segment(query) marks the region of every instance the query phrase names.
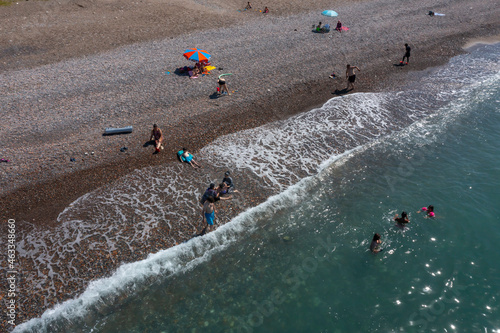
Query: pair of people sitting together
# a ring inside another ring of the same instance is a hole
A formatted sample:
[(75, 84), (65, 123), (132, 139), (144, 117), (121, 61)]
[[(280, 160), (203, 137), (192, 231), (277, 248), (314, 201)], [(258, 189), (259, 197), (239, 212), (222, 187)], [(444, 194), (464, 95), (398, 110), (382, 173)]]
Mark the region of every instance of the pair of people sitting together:
[(193, 68), (189, 73), (190, 77), (193, 78), (197, 78), (198, 76), (198, 75), (206, 73), (205, 65), (206, 65), (205, 63), (201, 62), (197, 62)]
[(223, 179), (221, 183), (217, 186), (213, 183), (211, 183), (203, 195), (201, 200), (201, 204), (204, 204), (208, 197), (213, 197), (214, 201), (225, 200), (229, 200), (233, 197), (225, 195), (232, 193), (240, 193), (234, 188), (234, 184), (229, 171), (226, 171)]
[(318, 22), (320, 23), (315, 27), (315, 31), (319, 33), (326, 33), (330, 32), (330, 25), (328, 24), (324, 24), (326, 25), (322, 26), (322, 22)]

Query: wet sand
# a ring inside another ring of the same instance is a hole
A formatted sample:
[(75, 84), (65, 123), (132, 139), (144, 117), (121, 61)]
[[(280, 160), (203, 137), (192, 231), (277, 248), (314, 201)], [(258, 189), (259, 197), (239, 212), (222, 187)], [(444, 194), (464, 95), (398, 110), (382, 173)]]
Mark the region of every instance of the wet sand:
[[(22, 238), (33, 229), (49, 231), (58, 226), (57, 216), (72, 202), (84, 194), (106, 186), (137, 169), (176, 162), (174, 153), (184, 145), (195, 152), (222, 135), (254, 127), (308, 110), (343, 92), (345, 63), (349, 62), (362, 68), (356, 91), (396, 90), (425, 74), (425, 69), (443, 64), (451, 57), (462, 52), (464, 44), (472, 39), (499, 36), (498, 9), (494, 1), (448, 3), (444, 1), (414, 4), (399, 9), (395, 1), (367, 2), (367, 12), (362, 12), (363, 2), (338, 2), (342, 21), (352, 29), (348, 33), (312, 34), (310, 25), (326, 18), (310, 13), (314, 8), (320, 12), (326, 3), (305, 6), (298, 1), (274, 4), (269, 16), (263, 17), (259, 12), (237, 13), (238, 3), (211, 2), (204, 6), (194, 3), (175, 3), (165, 12), (164, 3), (148, 2), (144, 5), (119, 3), (71, 2), (25, 2), (0, 8), (3, 31), (0, 83), (4, 90), (2, 114), (0, 158), (8, 158), (11, 162), (1, 164), (1, 190), (0, 205), (3, 219), (15, 218)], [(41, 288), (36, 289), (25, 279), (23, 287), (31, 292), (21, 296), (22, 308), (18, 323), (38, 315), (56, 303), (78, 295), (90, 280), (109, 275), (120, 263), (142, 259), (149, 253), (169, 247), (190, 237), (196, 224), (153, 229), (147, 243), (135, 245), (134, 251), (124, 248), (114, 252), (92, 252), (92, 263), (83, 254), (77, 260), (82, 268), (77, 275), (79, 283), (47, 278)], [(236, 73), (228, 78), (230, 90), (238, 90), (231, 96), (211, 100), (217, 75), (227, 71), (218, 70), (194, 83), (186, 76), (167, 76), (164, 71), (189, 64), (178, 54), (178, 62), (171, 61), (164, 52), (194, 46), (181, 44), (204, 40), (206, 31), (219, 37), (201, 44), (214, 50), (213, 64)], [(237, 208), (222, 202), (222, 221), (226, 222), (241, 210), (262, 202), (269, 193), (261, 193), (252, 187), (253, 179), (237, 179), (248, 191)], [(166, 135), (165, 151), (152, 156), (152, 149), (143, 147), (153, 122), (157, 122)], [(110, 124), (133, 125), (135, 130), (131, 135), (102, 137), (102, 130)], [(46, 278), (48, 270), (20, 257), (20, 270), (27, 279), (35, 271)], [(146, 52), (158, 51), (156, 58), (137, 60), (137, 68), (152, 62), (152, 68), (136, 69), (125, 60)], [(81, 76), (47, 82), (45, 78), (68, 69), (78, 68)], [(413, 47), (410, 66), (396, 66), (403, 54), (405, 41)], [(191, 15), (193, 8), (204, 13), (195, 25), (185, 26), (182, 18)], [(475, 7), (475, 30), (468, 29), (471, 20), (461, 14), (471, 6)], [(425, 15), (429, 7), (448, 16), (431, 18)], [(215, 177), (223, 171), (206, 166), (201, 172)], [(116, 19), (102, 20), (94, 15), (110, 16), (120, 12)], [(333, 69), (342, 77), (335, 80), (327, 78)], [(107, 72), (102, 66), (109, 60), (117, 59)], [(248, 44), (254, 52), (248, 60), (238, 61), (249, 53)], [(86, 254), (90, 239), (78, 250)], [(87, 86), (85, 76), (97, 79)], [(287, 56), (275, 57), (277, 51), (284, 51)], [(110, 72), (122, 77), (108, 79)], [(22, 33), (14, 32), (16, 27), (23, 26)], [(119, 149), (124, 146), (129, 148), (124, 154)], [(380, 16), (372, 16), (375, 9), (379, 10)], [(38, 16), (43, 10), (46, 14), (45, 19)], [(125, 34), (131, 27), (135, 34)], [(133, 44), (147, 41), (150, 45)], [(60, 260), (62, 271), (65, 259)], [(131, 103), (118, 103), (122, 99)]]

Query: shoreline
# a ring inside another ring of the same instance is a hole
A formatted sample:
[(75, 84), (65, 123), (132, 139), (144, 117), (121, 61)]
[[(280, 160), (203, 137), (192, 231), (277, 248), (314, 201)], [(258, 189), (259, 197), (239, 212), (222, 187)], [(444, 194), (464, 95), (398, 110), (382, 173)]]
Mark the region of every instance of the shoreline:
[[(246, 86), (249, 96), (241, 94), (231, 99), (225, 98), (215, 102), (206, 99), (203, 90), (195, 91), (197, 95), (187, 102), (183, 99), (167, 105), (167, 109), (176, 109), (179, 114), (197, 107), (205, 107), (206, 111), (191, 115), (186, 113), (167, 124), (170, 137), (163, 152), (154, 158), (150, 150), (141, 148), (147, 129), (124, 138), (119, 136), (111, 138), (113, 147), (104, 151), (113, 151), (124, 142), (131, 143), (132, 153), (114, 154), (103, 162), (97, 162), (76, 171), (48, 174), (46, 179), (41, 181), (36, 166), (26, 176), (34, 181), (28, 185), (24, 185), (0, 197), (0, 205), (3, 218), (15, 218), (23, 232), (29, 232), (33, 226), (42, 230), (49, 230), (58, 225), (57, 217), (68, 205), (87, 193), (97, 190), (104, 191), (107, 186), (138, 169), (176, 162), (175, 153), (179, 147), (186, 146), (195, 153), (220, 136), (263, 125), (276, 120), (285, 119), (293, 115), (308, 111), (336, 96), (331, 92), (346, 85), (343, 79), (333, 80), (328, 79), (329, 65), (319, 76), (315, 72), (288, 85), (270, 86), (272, 90), (252, 94), (251, 88), (256, 90), (260, 87), (255, 85), (261, 74), (254, 66), (256, 80), (249, 74), (242, 79), (236, 77), (233, 81), (244, 87), (243, 79), (251, 82)], [(389, 55), (394, 58), (399, 57), (401, 46), (399, 42), (371, 54), (366, 60), (366, 50), (360, 49), (349, 58), (357, 63), (363, 62), (359, 83), (355, 92), (394, 91), (409, 84), (431, 68), (443, 65), (452, 57), (463, 52), (464, 40), (468, 38), (482, 39), (481, 34), (498, 34), (500, 28), (496, 22), (482, 26), (474, 32), (451, 33), (432, 40), (424, 38), (418, 41), (418, 56), (414, 56), (411, 66), (393, 69), (392, 63), (381, 59)], [(101, 271), (85, 272), (86, 285), (89, 281), (108, 275), (122, 263), (122, 259), (134, 261), (160, 249), (177, 245), (164, 241), (138, 249), (137, 254), (126, 250), (117, 257), (110, 259), (114, 262)], [(78, 295), (82, 291), (81, 286), (73, 286), (73, 290), (65, 290), (45, 304), (27, 300), (26, 307), (30, 306), (34, 312), (26, 315), (25, 320), (39, 315), (53, 304)], [(154, 115), (143, 118), (134, 118), (134, 124), (150, 123), (155, 114), (161, 114), (162, 108), (151, 107), (146, 110)], [(264, 78), (274, 84), (283, 80), (283, 76), (270, 72)], [(204, 172), (220, 174), (220, 170), (207, 166)], [(239, 212), (235, 209), (228, 209), (227, 219)], [(223, 123), (229, 128), (222, 132), (214, 131)], [(83, 143), (75, 148), (84, 151), (91, 147)], [(302, 75), (300, 71), (292, 71), (291, 76)], [(189, 131), (184, 131), (182, 126), (189, 123)], [(99, 255), (95, 260), (106, 260), (105, 256)], [(184, 237), (190, 236), (188, 225)], [(164, 234), (153, 236), (163, 240)], [(258, 204), (261, 198), (249, 203)], [(306, 58), (304, 62), (308, 64), (311, 58)], [(194, 171), (189, 170), (190, 175), (195, 175)], [(168, 236), (171, 230), (164, 230)], [(33, 141), (33, 147), (39, 147)], [(445, 41), (446, 48), (441, 47)], [(339, 65), (334, 68), (344, 68)]]

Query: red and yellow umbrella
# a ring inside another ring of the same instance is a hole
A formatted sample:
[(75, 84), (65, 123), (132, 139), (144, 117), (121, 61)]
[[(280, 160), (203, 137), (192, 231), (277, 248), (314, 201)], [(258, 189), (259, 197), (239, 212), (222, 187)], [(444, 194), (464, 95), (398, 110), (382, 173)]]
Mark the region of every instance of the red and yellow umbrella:
[(195, 48), (191, 48), (186, 50), (183, 55), (186, 59), (197, 62), (204, 61), (208, 61), (211, 56), (207, 51), (203, 50), (199, 50)]

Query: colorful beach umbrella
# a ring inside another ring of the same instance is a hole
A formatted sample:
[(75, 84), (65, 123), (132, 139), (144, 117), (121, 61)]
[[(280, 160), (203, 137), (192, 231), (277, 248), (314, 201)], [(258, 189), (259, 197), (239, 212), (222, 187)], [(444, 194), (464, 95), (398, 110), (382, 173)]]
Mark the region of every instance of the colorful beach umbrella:
[(325, 16), (334, 17), (338, 16), (338, 13), (332, 10), (326, 10), (321, 13), (321, 14)]
[(186, 59), (197, 62), (202, 61), (207, 61), (211, 56), (207, 51), (203, 50), (199, 50), (195, 48), (191, 48), (193, 49), (187, 49), (184, 53), (183, 55)]

